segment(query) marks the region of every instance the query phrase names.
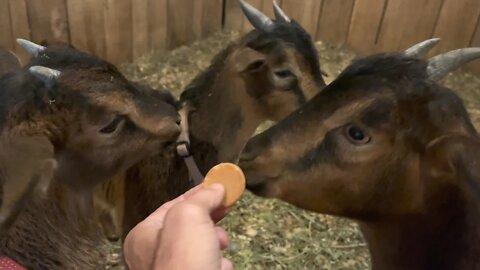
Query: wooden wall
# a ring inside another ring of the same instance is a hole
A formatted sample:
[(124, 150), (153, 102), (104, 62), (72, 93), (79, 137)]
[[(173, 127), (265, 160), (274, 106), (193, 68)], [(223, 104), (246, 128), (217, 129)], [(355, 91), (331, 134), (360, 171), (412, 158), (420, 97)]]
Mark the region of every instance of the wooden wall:
[[(0, 0), (0, 46), (12, 49), (25, 59), (26, 55), (15, 43), (15, 38), (24, 38), (39, 42), (43, 40), (68, 42), (81, 49), (94, 53), (111, 61), (116, 64), (129, 61), (151, 50), (164, 50), (171, 49), (204, 37), (215, 31), (223, 29), (245, 32), (252, 28), (241, 12), (238, 0)], [(480, 0), (278, 0), (280, 4), (287, 14), (302, 24), (315, 39), (338, 43), (345, 43), (362, 55), (375, 52), (399, 50), (417, 42), (432, 37), (439, 37), (443, 39), (434, 53), (469, 46), (480, 46)], [(272, 0), (246, 0), (258, 8), (273, 17)], [(469, 66), (480, 75), (480, 63), (474, 63)]]
[(94, 53), (111, 61), (116, 64), (129, 61), (153, 49), (158, 50), (170, 49), (204, 37), (212, 32), (221, 30), (222, 24), (223, 0), (0, 0), (0, 46), (10, 49), (19, 54), (23, 61), (27, 59), (25, 54), (15, 43), (15, 38), (23, 38), (38, 42), (45, 40), (67, 42), (82, 50)]
[[(400, 50), (408, 47), (413, 44), (431, 37), (440, 37), (442, 41), (432, 54), (463, 47), (476, 46), (480, 47), (480, 0), (278, 0), (284, 11), (307, 29), (314, 39), (343, 44), (345, 43), (361, 55), (384, 51)], [(225, 19), (225, 28), (246, 32), (250, 27), (242, 15), (237, 0), (226, 0)], [(249, 2), (266, 13), (272, 14), (272, 0), (249, 0)], [(480, 76), (480, 59), (468, 66)]]

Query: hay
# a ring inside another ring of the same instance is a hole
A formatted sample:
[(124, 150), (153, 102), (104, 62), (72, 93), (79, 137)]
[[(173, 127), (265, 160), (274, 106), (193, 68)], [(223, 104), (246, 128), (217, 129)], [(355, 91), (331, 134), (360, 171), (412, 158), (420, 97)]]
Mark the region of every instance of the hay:
[[(260, 199), (247, 192), (228, 217), (220, 223), (227, 229), (231, 239), (231, 246), (226, 254), (234, 263), (237, 270), (246, 269), (369, 269), (370, 263), (365, 243), (355, 224), (349, 220), (311, 213), (275, 200)], [(211, 37), (187, 47), (182, 47), (168, 53), (151, 53), (130, 64), (120, 67), (128, 78), (146, 83), (157, 88), (166, 88), (178, 95), (194, 76), (209, 65), (211, 58), (239, 35), (235, 33), (217, 33)], [(457, 92), (465, 101), (477, 128), (480, 128), (480, 78), (464, 73), (457, 73), (448, 77), (445, 84), (453, 89), (461, 89)], [(332, 81), (355, 56), (353, 52), (343, 47), (317, 42), (322, 68), (329, 75), (327, 82)], [(122, 269), (117, 266), (120, 246), (112, 245), (111, 269)], [(260, 128), (266, 128), (267, 124)]]

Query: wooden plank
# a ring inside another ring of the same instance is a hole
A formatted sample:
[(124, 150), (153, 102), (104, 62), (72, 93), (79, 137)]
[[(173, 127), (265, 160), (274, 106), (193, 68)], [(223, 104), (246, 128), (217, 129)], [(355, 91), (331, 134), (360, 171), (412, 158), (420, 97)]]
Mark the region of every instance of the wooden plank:
[(85, 28), (86, 26), (85, 15), (87, 11), (85, 9), (85, 4), (83, 1), (71, 0), (67, 0), (67, 10), (69, 26), (70, 38), (70, 43), (78, 49), (83, 51), (87, 51), (87, 32)]
[(148, 22), (149, 18), (148, 14), (149, 2), (148, 0), (134, 0), (132, 3), (132, 13), (133, 35), (133, 58), (137, 58), (149, 51)]
[[(480, 17), (479, 15), (477, 22), (476, 30), (474, 34), (470, 43), (470, 47), (480, 47)], [(474, 62), (470, 63), (467, 67), (468, 69), (472, 71), (479, 76), (480, 76), (480, 60), (475, 60)]]
[(200, 6), (196, 0), (168, 0), (168, 27), (167, 32), (168, 48), (172, 49), (182, 45), (188, 44), (194, 41), (201, 32), (201, 30), (198, 26), (199, 16), (199, 8)]
[(36, 0), (27, 0), (27, 8), (30, 25), (32, 42), (33, 41), (38, 43), (45, 40), (49, 42), (69, 42), (69, 38), (67, 16), (66, 4), (64, 0), (44, 0), (40, 1)]
[(130, 61), (132, 60), (133, 51), (132, 46), (132, 17), (131, 0), (106, 0), (106, 5), (104, 13), (105, 19), (106, 50), (107, 59), (113, 63), (118, 64)]
[(352, 17), (349, 29), (349, 34), (347, 38), (347, 43), (361, 55), (373, 52), (377, 50), (375, 43), (381, 22), (384, 10), (385, 0), (356, 0), (353, 8)]
[[(266, 15), (273, 19), (275, 18), (274, 13), (273, 4), (273, 0), (264, 0), (263, 2), (261, 11)], [(277, 1), (277, 2), (281, 7), (283, 3), (282, 2), (284, 1), (278, 0)]]
[(378, 47), (380, 51), (393, 51), (402, 50), (414, 44), (427, 39), (431, 37), (441, 6), (441, 1), (435, 0), (425, 0), (421, 1), (413, 0), (389, 0), (385, 12), (383, 23), (380, 30), (378, 38)]
[(318, 23), (318, 19), (320, 15), (320, 11), (322, 3), (322, 0), (283, 0), (281, 7), (289, 17), (295, 20), (313, 37), (315, 37), (317, 30)]
[(321, 9), (321, 14), (319, 17), (319, 23), (317, 29), (316, 35), (316, 39), (331, 42), (338, 43), (342, 44), (346, 42), (347, 37), (352, 13), (354, 4), (354, 0), (323, 0), (323, 5)]
[(441, 52), (448, 50), (469, 46), (480, 14), (480, 1), (476, 0), (445, 0), (439, 15), (437, 25), (434, 32), (434, 36), (442, 39), (442, 40), (437, 48), (433, 50), (435, 54)]
[(212, 0), (190, 0), (190, 4), (184, 6), (180, 8), (183, 9), (188, 9), (193, 8), (193, 14), (192, 18), (193, 22), (192, 26), (193, 26), (191, 35), (192, 35), (191, 39), (189, 40), (188, 44), (192, 42), (201, 38), (203, 29), (202, 19), (203, 15), (203, 7), (206, 2), (210, 1)]
[(100, 57), (107, 59), (106, 31), (105, 17), (104, 10), (106, 7), (106, 2), (97, 0), (82, 0), (84, 3), (84, 8), (85, 12), (84, 17), (84, 21), (87, 40), (87, 51), (88, 51)]
[(149, 12), (148, 16), (149, 20), (148, 30), (149, 36), (149, 50), (166, 50), (168, 43), (168, 29), (167, 0), (149, 0)]
[(223, 0), (204, 0), (203, 2), (202, 27), (203, 25), (202, 32), (202, 37), (205, 37), (213, 33), (221, 30), (222, 24), (223, 2)]
[[(10, 17), (12, 30), (12, 35), (13, 39), (21, 38), (29, 40), (31, 39), (30, 33), (30, 29), (28, 21), (27, 8), (25, 0), (9, 0), (9, 4), (10, 14), (16, 14)], [(20, 46), (14, 42), (14, 51), (20, 59), (23, 64), (28, 62), (31, 56)]]
[(68, 20), (69, 24), (70, 40), (71, 44), (76, 48), (83, 51), (94, 54), (105, 59), (107, 57), (106, 53), (105, 34), (105, 26), (103, 10), (104, 6), (102, 1), (94, 0), (84, 0), (80, 1), (76, 0), (67, 0)]
[(230, 31), (241, 31), (243, 27), (243, 21), (246, 20), (243, 13), (242, 13), (240, 5), (238, 0), (226, 0), (225, 3), (225, 12), (224, 25), (224, 29)]
[(12, 29), (10, 18), (10, 11), (8, 7), (9, 3), (8, 4), (8, 0), (0, 0), (0, 13), (0, 47), (1, 47), (8, 50), (12, 50), (13, 48), (13, 42), (14, 42), (11, 29)]

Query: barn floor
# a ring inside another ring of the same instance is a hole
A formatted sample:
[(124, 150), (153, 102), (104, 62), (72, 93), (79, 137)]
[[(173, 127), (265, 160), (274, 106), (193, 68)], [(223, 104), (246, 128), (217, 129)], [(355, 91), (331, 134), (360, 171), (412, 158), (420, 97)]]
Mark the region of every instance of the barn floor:
[[(275, 200), (259, 199), (247, 192), (229, 216), (220, 223), (230, 232), (231, 246), (227, 253), (239, 270), (244, 269), (369, 269), (369, 260), (366, 246), (355, 224), (349, 220), (306, 212)], [(140, 81), (155, 87), (164, 87), (178, 94), (196, 74), (207, 67), (211, 58), (239, 35), (233, 33), (217, 33), (211, 37), (187, 47), (182, 47), (168, 53), (152, 53), (134, 62), (121, 67), (122, 71), (131, 79)], [(459, 73), (449, 76), (445, 84), (454, 89), (463, 89), (459, 93), (464, 100), (478, 129), (480, 129), (480, 78), (467, 73)], [(317, 46), (320, 54), (322, 69), (330, 75), (328, 82), (336, 77), (340, 72), (355, 56), (353, 52), (346, 48), (318, 42)], [(109, 269), (122, 269), (117, 265), (119, 245), (113, 245), (110, 261), (112, 265)]]

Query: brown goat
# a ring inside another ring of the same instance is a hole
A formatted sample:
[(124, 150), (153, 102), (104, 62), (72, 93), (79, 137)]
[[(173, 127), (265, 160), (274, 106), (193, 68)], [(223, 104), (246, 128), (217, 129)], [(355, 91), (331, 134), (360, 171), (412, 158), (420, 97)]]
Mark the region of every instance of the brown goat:
[[(279, 120), (314, 96), (325, 84), (320, 72), (317, 52), (310, 37), (301, 26), (289, 18), (275, 6), (277, 13), (277, 20), (272, 20), (245, 2), (241, 1), (244, 12), (256, 30), (249, 33), (217, 55), (208, 69), (196, 77), (181, 95), (180, 100), (181, 106), (190, 106), (191, 112), (188, 117), (191, 143), (190, 148), (201, 172), (206, 173), (211, 167), (220, 162), (236, 162), (243, 146), (259, 125), (266, 120)], [(186, 191), (191, 186), (187, 169), (181, 158), (177, 156), (174, 148), (154, 158), (146, 159), (129, 170), (127, 174), (125, 211), (123, 231), (124, 238), (131, 228), (146, 217), (162, 204)]]
[(53, 147), (50, 142), (43, 137), (23, 137), (3, 135), (0, 139), (0, 183), (3, 193), (0, 197), (2, 200), (0, 203), (0, 237), (8, 228), (13, 222), (23, 208), (25, 204), (31, 196), (45, 195), (47, 189), (52, 178), (56, 163), (54, 156)]
[(145, 91), (134, 86), (112, 65), (94, 56), (63, 46), (44, 47), (24, 40), (18, 41), (34, 56), (29, 64), (18, 72), (4, 76), (0, 81), (0, 126), (2, 133), (12, 136), (42, 136), (53, 145), (54, 157), (58, 165), (45, 197), (30, 197), (8, 230), (2, 233), (0, 240), (0, 254), (10, 257), (29, 269), (104, 269), (106, 252), (97, 221), (92, 210), (92, 191), (97, 185), (118, 174), (145, 157), (156, 154), (169, 144), (175, 141), (180, 132), (179, 117), (175, 107), (165, 102), (165, 96), (161, 93)]
[(480, 157), (480, 139), (460, 98), (450, 90), (435, 83), (452, 70), (469, 61), (480, 56), (480, 49), (469, 48), (450, 52), (426, 61), (400, 53), (375, 55), (355, 61), (334, 81), (308, 103), (279, 123), (249, 141), (242, 154), (240, 164), (246, 174), (248, 189), (260, 196), (280, 199), (307, 210), (350, 218), (357, 220), (369, 245), (373, 269), (478, 269), (480, 265)]
[[(124, 198), (125, 194), (125, 178), (123, 173), (114, 177), (109, 181), (98, 186), (95, 191), (94, 202), (95, 209), (105, 237), (110, 241), (116, 241), (120, 238), (121, 232), (123, 214), (123, 200), (120, 200), (122, 203), (116, 203), (119, 198)], [(163, 98), (170, 104), (174, 104), (177, 102), (174, 96), (169, 92), (165, 90), (155, 89), (137, 82), (130, 82), (139, 90), (146, 92), (154, 92), (159, 95), (163, 95)], [(137, 181), (136, 179), (132, 179), (132, 181)]]

